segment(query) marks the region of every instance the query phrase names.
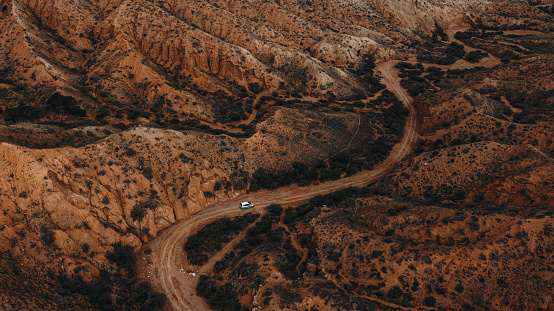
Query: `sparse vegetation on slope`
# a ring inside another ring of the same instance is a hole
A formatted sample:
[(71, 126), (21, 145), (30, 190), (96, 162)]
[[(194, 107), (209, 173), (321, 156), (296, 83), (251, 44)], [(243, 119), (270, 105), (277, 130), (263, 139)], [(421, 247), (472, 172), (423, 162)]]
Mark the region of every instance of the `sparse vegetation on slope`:
[(217, 252), (236, 235), (259, 217), (259, 214), (248, 214), (244, 216), (238, 216), (232, 219), (224, 218), (213, 222), (202, 228), (195, 234), (188, 238), (184, 245), (184, 250), (186, 251), (189, 262), (195, 265), (202, 265), (208, 260), (210, 256)]
[[(496, 308), (501, 305), (546, 307), (549, 303), (549, 291), (545, 296), (541, 288), (550, 286), (549, 268), (543, 265), (550, 256), (546, 250), (552, 243), (550, 235), (542, 236), (552, 225), (552, 212), (537, 208), (485, 204), (437, 206), (413, 204), (372, 195), (371, 188), (357, 189), (353, 188), (312, 199), (309, 203), (277, 213), (267, 213), (267, 219), (274, 219), (271, 226), (250, 236), (259, 239), (259, 243), (249, 243), (248, 238), (236, 244), (233, 251), (225, 255), (223, 260), (216, 263), (212, 272), (198, 282), (198, 294), (206, 298), (211, 306), (224, 310), (258, 307), (295, 309), (318, 300), (318, 306), (348, 310), (355, 304), (369, 308), (438, 307), (457, 309)], [(234, 303), (225, 304), (226, 300), (211, 293), (225, 292)], [(533, 276), (522, 281), (519, 276), (521, 269)], [(541, 244), (532, 252), (528, 251), (532, 242)]]
[[(190, 239), (189, 259), (199, 264), (189, 268), (215, 272), (203, 277), (198, 291), (214, 308), (267, 308), (392, 309), (409, 306), (455, 309), (553, 307), (548, 299), (529, 299), (539, 288), (551, 288), (549, 270), (520, 265), (519, 259), (546, 265), (549, 258), (549, 210), (553, 204), (552, 78), (552, 6), (541, 2), (416, 1), (399, 4), (388, 0), (357, 2), (233, 1), (144, 0), (117, 2), (27, 1), (0, 0), (0, 204), (0, 258), (9, 264), (0, 277), (8, 283), (0, 292), (0, 309), (82, 308), (87, 309), (160, 309), (166, 300), (145, 282), (127, 279), (136, 273), (134, 254), (143, 244), (169, 232), (180, 245), (171, 249), (155, 243), (160, 253), (140, 256), (139, 275), (145, 279), (169, 272), (171, 277), (155, 280), (156, 290), (166, 290), (172, 306), (206, 308), (210, 307), (193, 293), (193, 273), (170, 271), (156, 255), (172, 258), (184, 245), (173, 228), (211, 204), (216, 205), (250, 191), (298, 183), (281, 191), (258, 191), (287, 202), (306, 202), (312, 188), (319, 193), (376, 180), (363, 190), (349, 190), (288, 210), (274, 205), (257, 223), (228, 229), (232, 233)], [(34, 297), (15, 283), (27, 279), (31, 290), (44, 283), (36, 293), (50, 298)], [(517, 288), (517, 270), (534, 277)], [(402, 161), (411, 152), (419, 133), (421, 138), (412, 156)], [(288, 200), (282, 194), (306, 191)], [(468, 255), (469, 267), (455, 260)]]

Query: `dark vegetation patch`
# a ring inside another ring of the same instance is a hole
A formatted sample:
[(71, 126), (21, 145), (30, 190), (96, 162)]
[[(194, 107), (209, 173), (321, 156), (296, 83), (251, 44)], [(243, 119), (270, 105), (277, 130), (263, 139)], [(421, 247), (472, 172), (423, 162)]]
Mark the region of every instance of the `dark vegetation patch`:
[(198, 120), (194, 119), (178, 120), (180, 119), (169, 119), (162, 121), (157, 121), (156, 123), (159, 127), (169, 129), (181, 131), (183, 132), (192, 131), (210, 134), (213, 135), (222, 135), (222, 134), (238, 138), (245, 138), (249, 137), (255, 133), (254, 125), (248, 124), (244, 124), (237, 126), (244, 131), (240, 132), (231, 132), (220, 129), (215, 128), (211, 128), (209, 125), (201, 123)]
[(413, 64), (405, 62), (399, 62), (395, 67), (400, 70), (399, 76), (401, 80), (400, 84), (404, 87), (413, 98), (422, 95), (430, 95), (448, 87), (452, 80), (459, 77), (462, 78), (467, 75), (474, 72), (480, 72), (483, 67), (477, 67), (473, 69), (457, 70), (459, 69), (448, 70), (444, 70), (438, 67), (432, 66), (425, 68), (422, 63)]
[(208, 261), (209, 257), (218, 251), (236, 235), (246, 228), (250, 224), (256, 220), (259, 216), (259, 214), (245, 214), (247, 215), (235, 217), (231, 219), (227, 218), (222, 218), (206, 225), (193, 235), (188, 238), (184, 245), (184, 249), (190, 262), (195, 265), (202, 265)]
[(466, 60), (472, 63), (476, 63), (480, 61), (483, 57), (484, 58), (488, 57), (488, 53), (479, 50), (475, 50), (468, 53), (467, 54), (465, 57)]
[(205, 299), (211, 307), (217, 310), (230, 310), (228, 311), (248, 310), (247, 308), (242, 306), (238, 299), (239, 295), (235, 290), (231, 284), (218, 285), (215, 280), (205, 275), (201, 275), (196, 290), (196, 294)]
[(45, 116), (44, 112), (40, 109), (33, 106), (25, 105), (21, 105), (16, 107), (7, 107), (6, 112), (5, 120), (8, 122), (17, 122), (34, 121), (41, 118)]
[(79, 294), (87, 297), (88, 301), (97, 306), (99, 310), (134, 310), (149, 311), (162, 310), (167, 302), (166, 296), (160, 293), (155, 292), (149, 282), (126, 278), (113, 274), (106, 270), (101, 270), (99, 278), (93, 280), (89, 283), (85, 282), (79, 275), (71, 278), (64, 274), (58, 275), (58, 282), (60, 286), (59, 293), (63, 296), (68, 296), (74, 294)]
[(436, 40), (431, 40), (422, 45), (423, 52), (417, 55), (417, 60), (420, 62), (430, 63), (442, 65), (449, 65), (464, 57), (466, 53), (465, 53), (463, 45), (456, 42), (446, 43)]
[[(486, 31), (500, 31), (523, 30), (546, 31), (549, 24), (552, 23), (544, 22), (542, 23), (537, 20), (528, 20), (529, 16), (525, 17), (526, 13), (516, 10), (511, 9), (510, 6), (504, 6), (494, 5), (494, 10), (496, 14), (489, 14), (485, 16), (481, 16), (476, 19), (475, 28)], [(506, 16), (512, 18), (511, 22), (507, 22)], [(521, 20), (518, 22), (513, 21), (519, 19)], [(523, 13), (522, 16), (518, 14)]]
[(248, 118), (248, 115), (254, 111), (252, 109), (253, 99), (249, 98), (238, 100), (232, 96), (228, 95), (223, 91), (218, 91), (211, 94), (213, 98), (214, 117), (217, 122), (225, 123), (230, 123), (239, 121)]
[(52, 246), (54, 244), (55, 240), (55, 233), (49, 227), (44, 224), (41, 224), (40, 227), (40, 233), (41, 231), (40, 237), (43, 242), (48, 246)]
[(376, 310), (385, 310), (388, 308), (378, 303), (361, 297), (354, 294), (350, 294), (337, 286), (331, 281), (321, 281), (310, 287), (310, 289), (314, 295), (321, 297), (327, 305), (336, 310), (365, 310), (369, 311)]
[(148, 167), (145, 166), (145, 164), (142, 159), (139, 159), (139, 164), (137, 168), (142, 175), (149, 180), (150, 180), (154, 177), (153, 174), (152, 170)]
[(114, 264), (118, 267), (124, 269), (126, 272), (128, 277), (134, 277), (136, 274), (136, 256), (134, 250), (131, 246), (124, 245), (120, 242), (113, 245), (114, 249), (113, 252), (107, 254), (107, 257), (110, 262)]
[(297, 293), (287, 289), (280, 285), (278, 285), (273, 288), (274, 293), (275, 292), (282, 302), (289, 306), (293, 305), (293, 304), (302, 302), (302, 297), (301, 295)]
[(527, 56), (535, 54), (550, 55), (554, 53), (552, 47), (551, 39), (541, 35), (534, 35), (506, 34), (502, 31), (494, 31), (501, 28), (492, 28), (493, 31), (487, 30), (487, 27), (481, 25), (479, 29), (472, 28), (465, 31), (456, 33), (455, 37), (460, 40), (471, 46), (488, 51), (500, 57), (505, 64), (513, 60), (521, 59)]
[(132, 209), (130, 213), (130, 217), (135, 221), (139, 221), (139, 222), (143, 220), (147, 213), (147, 210), (143, 209), (140, 205), (135, 205)]
[(494, 39), (497, 36), (502, 36), (504, 32), (500, 31), (486, 31), (483, 29), (481, 30), (477, 29), (471, 28), (467, 30), (462, 32), (458, 32), (455, 34), (455, 38), (461, 41), (469, 41), (473, 38), (477, 38), (481, 39), (490, 40)]
[(148, 212), (148, 210), (155, 210), (159, 206), (159, 202), (153, 197), (150, 197), (150, 198), (144, 201), (138, 202), (132, 209), (130, 213), (131, 218), (135, 221), (142, 221)]
[[(96, 306), (100, 310), (139, 310), (143, 311), (150, 310), (162, 310), (166, 304), (167, 300), (166, 296), (160, 293), (155, 292), (149, 282), (136, 280), (136, 255), (132, 247), (119, 242), (113, 245), (114, 251), (107, 254), (108, 260), (117, 267), (115, 272), (102, 269), (98, 278), (94, 279), (90, 282), (85, 282), (80, 275), (70, 276), (64, 273), (60, 274), (57, 278), (57, 282), (59, 286), (58, 292), (63, 296), (68, 297), (78, 294), (83, 295), (88, 301)], [(82, 267), (78, 267), (74, 270), (75, 274)]]
[(554, 90), (544, 90), (540, 88), (527, 87), (527, 81), (523, 80), (517, 83), (507, 84), (497, 90), (493, 93), (503, 94), (508, 100), (513, 107), (522, 109), (521, 113), (513, 114), (513, 121), (518, 123), (533, 124), (543, 120), (547, 120), (552, 117), (552, 110), (554, 103), (551, 98), (554, 98)]
[(310, 201), (295, 208), (287, 208), (283, 217), (283, 222), (289, 225), (293, 225), (298, 222), (307, 222), (311, 219), (319, 215), (320, 211), (318, 208), (324, 205), (331, 208), (341, 204), (348, 199), (352, 200), (358, 197), (363, 193), (364, 189), (352, 187), (341, 190), (325, 195), (320, 195), (313, 197)]
[(82, 118), (82, 117), (86, 117), (86, 111), (80, 108), (76, 100), (72, 97), (62, 95), (58, 93), (54, 93), (43, 105), (26, 105), (21, 103), (15, 107), (7, 107), (5, 115), (5, 121), (17, 123), (18, 122), (32, 122), (47, 117), (47, 113), (51, 113), (59, 115), (64, 115)]
[(375, 56), (371, 54), (367, 54), (363, 56), (361, 61), (359, 65), (356, 69), (350, 71), (356, 74), (365, 82), (369, 85), (369, 94), (375, 94), (382, 90), (383, 90), (387, 87), (381, 83), (380, 78), (376, 77), (374, 71), (376, 67), (375, 60)]
[(53, 112), (57, 114), (68, 115), (78, 117), (86, 117), (86, 111), (79, 107), (78, 103), (74, 98), (69, 96), (65, 96), (61, 94), (56, 92), (48, 98), (48, 99), (45, 103), (46, 109)]

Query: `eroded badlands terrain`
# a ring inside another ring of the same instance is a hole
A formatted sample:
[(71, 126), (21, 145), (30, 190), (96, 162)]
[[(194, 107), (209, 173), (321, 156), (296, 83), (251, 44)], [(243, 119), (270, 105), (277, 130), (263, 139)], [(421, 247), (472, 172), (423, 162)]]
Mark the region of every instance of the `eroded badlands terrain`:
[[(425, 308), (469, 309), (552, 309), (552, 211), (554, 207), (553, 8), (548, 1), (334, 1), (20, 1), (0, 0), (0, 309), (144, 310), (167, 309), (350, 310)], [(201, 236), (205, 249), (192, 255), (183, 248), (187, 240), (210, 221), (241, 214), (235, 200), (255, 198), (256, 208), (238, 225), (221, 225), (216, 235), (231, 236), (219, 248), (207, 242), (213, 237)], [(358, 187), (304, 204), (314, 195), (325, 194), (351, 186)]]

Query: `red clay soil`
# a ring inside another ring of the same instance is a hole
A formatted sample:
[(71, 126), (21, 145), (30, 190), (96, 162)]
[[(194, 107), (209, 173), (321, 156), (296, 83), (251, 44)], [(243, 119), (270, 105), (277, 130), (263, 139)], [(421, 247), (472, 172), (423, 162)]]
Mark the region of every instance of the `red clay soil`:
[[(276, 190), (263, 190), (253, 193), (240, 195), (232, 200), (214, 204), (187, 219), (177, 223), (165, 230), (156, 238), (148, 243), (142, 250), (151, 249), (151, 255), (147, 256), (141, 251), (139, 266), (140, 277), (151, 281), (155, 288), (163, 292), (167, 295), (171, 308), (175, 310), (210, 310), (206, 302), (195, 294), (198, 275), (194, 277), (189, 272), (193, 267), (188, 263), (182, 247), (188, 236), (194, 233), (205, 225), (224, 216), (231, 217), (250, 212), (264, 213), (263, 209), (271, 203), (277, 203), (287, 206), (295, 206), (306, 202), (314, 196), (325, 194), (349, 187), (358, 186), (364, 186), (368, 183), (381, 177), (412, 151), (417, 138), (417, 120), (415, 110), (412, 104), (412, 100), (400, 86), (398, 80), (391, 77), (395, 61), (377, 65), (384, 77), (383, 83), (401, 99), (410, 110), (410, 112), (401, 141), (395, 146), (387, 159), (371, 171), (364, 171), (347, 178), (304, 187), (293, 185), (280, 188)], [(240, 202), (247, 200), (252, 201), (256, 205), (254, 209), (242, 210), (238, 207)]]
[[(188, 236), (194, 233), (207, 224), (222, 217), (232, 217), (250, 212), (264, 213), (264, 208), (273, 203), (277, 203), (287, 206), (295, 206), (307, 202), (312, 197), (329, 193), (342, 189), (355, 186), (360, 187), (383, 176), (412, 151), (417, 140), (417, 118), (415, 109), (412, 104), (413, 100), (401, 86), (398, 71), (394, 66), (400, 61), (387, 61), (376, 65), (383, 78), (382, 83), (399, 98), (410, 111), (401, 141), (394, 148), (386, 160), (369, 171), (363, 171), (349, 177), (319, 184), (302, 187), (295, 185), (288, 186), (273, 190), (263, 190), (252, 193), (240, 195), (228, 201), (213, 204), (200, 212), (183, 221), (178, 222), (165, 230), (156, 238), (145, 245), (139, 255), (139, 277), (151, 281), (155, 289), (166, 294), (169, 301), (168, 309), (179, 310), (211, 310), (204, 300), (195, 294), (199, 274), (193, 275), (186, 271), (191, 271), (204, 273), (209, 272), (203, 267), (195, 267), (188, 262), (184, 253), (183, 246)], [(461, 59), (448, 68), (471, 68), (477, 66), (484, 66), (491, 67), (499, 63), (499, 59), (491, 55), (475, 65)], [(239, 209), (239, 203), (247, 200), (255, 203), (255, 208), (248, 210)], [(452, 39), (454, 32), (465, 30), (461, 28), (454, 28), (446, 31)], [(146, 249), (152, 250), (150, 255), (143, 254)], [(475, 50), (465, 44), (466, 50)]]

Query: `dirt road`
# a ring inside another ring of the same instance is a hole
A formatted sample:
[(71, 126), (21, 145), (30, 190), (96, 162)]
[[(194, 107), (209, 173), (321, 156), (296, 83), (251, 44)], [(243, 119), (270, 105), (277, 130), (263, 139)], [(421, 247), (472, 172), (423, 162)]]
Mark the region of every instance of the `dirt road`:
[[(263, 190), (248, 194), (244, 194), (224, 202), (214, 204), (185, 220), (180, 221), (161, 232), (159, 236), (145, 245), (139, 255), (139, 278), (151, 281), (157, 291), (161, 291), (167, 295), (169, 302), (169, 308), (176, 310), (211, 310), (205, 301), (196, 295), (196, 285), (199, 274), (205, 272), (202, 267), (193, 267), (188, 263), (182, 247), (187, 237), (209, 222), (225, 216), (231, 217), (250, 212), (256, 212), (263, 213), (263, 209), (271, 203), (278, 203), (284, 206), (295, 206), (306, 202), (314, 196), (325, 194), (352, 186), (365, 186), (370, 182), (378, 179), (391, 169), (412, 151), (417, 140), (417, 117), (415, 109), (412, 104), (413, 100), (401, 86), (397, 70), (393, 67), (399, 61), (390, 61), (376, 65), (381, 74), (383, 82), (405, 105), (410, 111), (401, 140), (393, 149), (387, 159), (370, 171), (364, 171), (343, 179), (302, 187), (295, 185), (288, 186), (273, 190)], [(246, 200), (254, 202), (256, 207), (249, 210), (240, 210), (239, 203)], [(474, 67), (481, 64), (473, 64), (464, 61), (459, 64), (455, 63), (452, 67)], [(481, 63), (491, 66), (499, 61), (492, 56), (487, 58)], [(152, 250), (150, 255), (143, 254), (146, 249)]]
[[(145, 245), (139, 256), (139, 276), (152, 282), (155, 288), (165, 293), (169, 299), (170, 305), (174, 310), (211, 310), (201, 297), (196, 296), (195, 291), (198, 275), (194, 276), (190, 272), (197, 272), (187, 261), (182, 248), (187, 237), (209, 222), (225, 216), (231, 217), (249, 212), (260, 212), (268, 205), (272, 203), (279, 203), (285, 206), (295, 206), (306, 202), (311, 198), (317, 195), (325, 194), (352, 186), (364, 186), (368, 183), (381, 177), (397, 163), (410, 153), (417, 139), (417, 119), (415, 110), (412, 104), (412, 100), (400, 85), (393, 67), (396, 62), (388, 62), (377, 65), (384, 78), (383, 83), (401, 99), (410, 111), (401, 140), (394, 148), (387, 159), (370, 171), (364, 171), (347, 178), (304, 187), (293, 185), (280, 188), (276, 190), (264, 190), (248, 194), (244, 194), (225, 202), (214, 204), (185, 220), (179, 222), (166, 229), (156, 238)], [(246, 200), (254, 202), (256, 207), (252, 210), (239, 210), (239, 203)], [(150, 255), (143, 254), (146, 249), (152, 250)]]

